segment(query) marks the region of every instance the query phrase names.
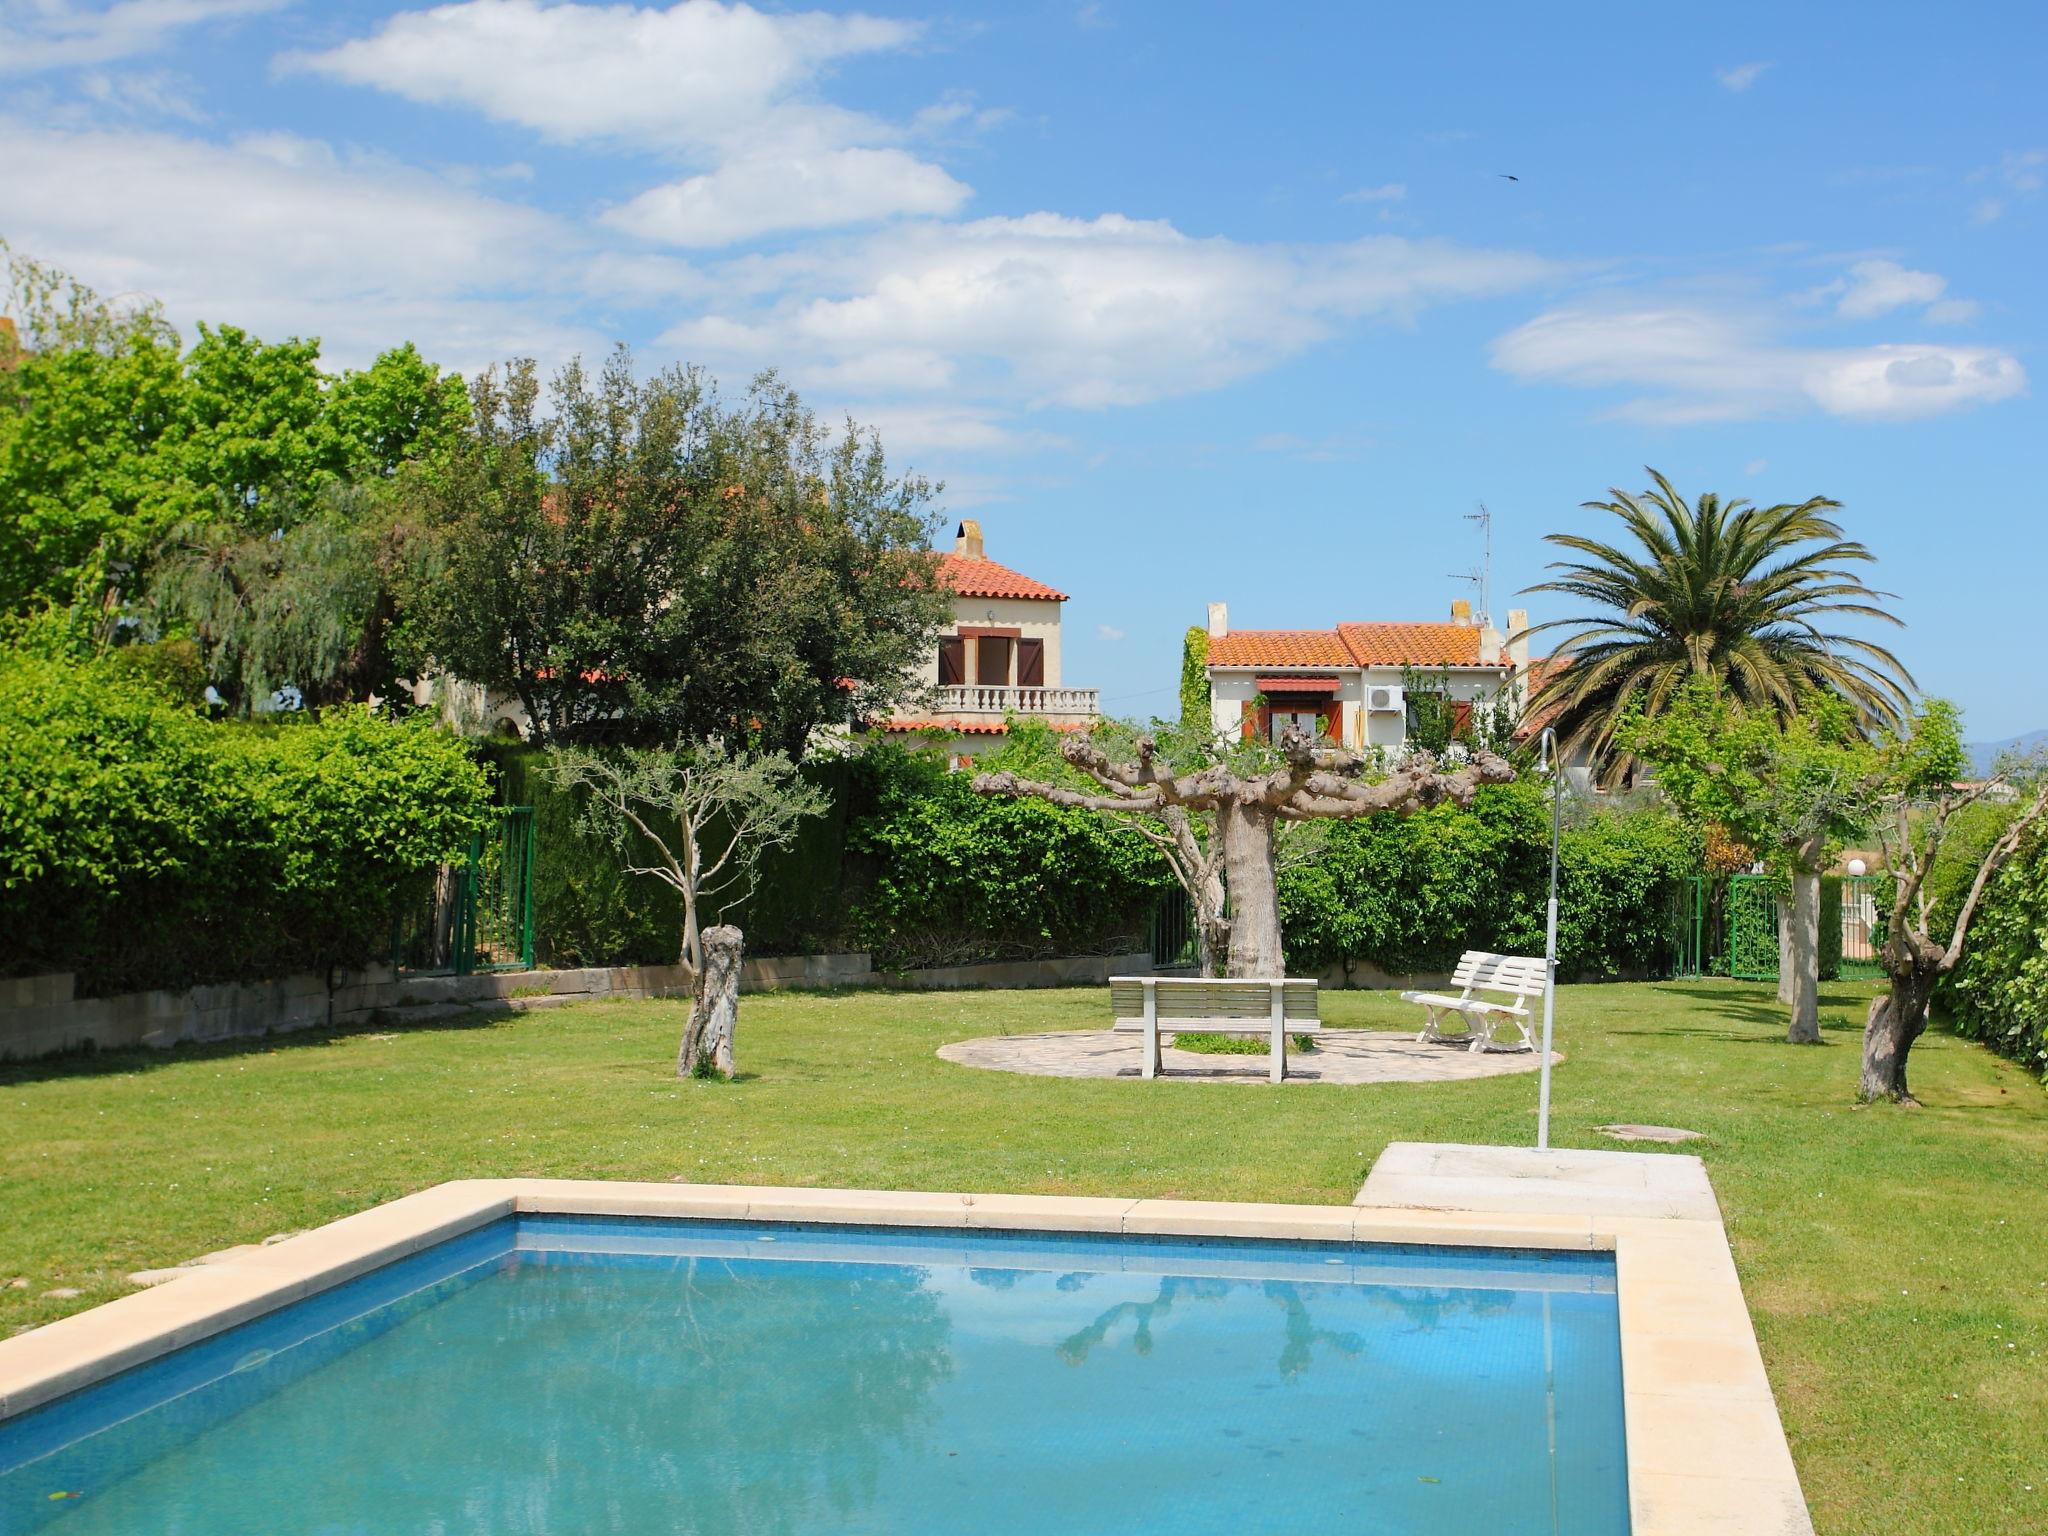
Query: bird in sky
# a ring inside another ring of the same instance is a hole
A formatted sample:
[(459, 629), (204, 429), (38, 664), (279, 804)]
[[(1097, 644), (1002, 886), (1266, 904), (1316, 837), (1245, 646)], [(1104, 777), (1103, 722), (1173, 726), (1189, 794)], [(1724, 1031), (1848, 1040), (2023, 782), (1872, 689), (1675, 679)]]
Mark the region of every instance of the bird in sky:
[(1501, 179), (1519, 182), (1519, 176), (1507, 173), (1497, 173)]

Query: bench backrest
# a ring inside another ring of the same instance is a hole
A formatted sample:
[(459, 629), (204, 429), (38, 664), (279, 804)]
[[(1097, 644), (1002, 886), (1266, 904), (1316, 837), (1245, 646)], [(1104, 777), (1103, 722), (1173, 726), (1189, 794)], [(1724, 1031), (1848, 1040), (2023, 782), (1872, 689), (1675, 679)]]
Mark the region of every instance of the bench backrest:
[[(1115, 1018), (1142, 1018), (1146, 985), (1156, 988), (1157, 1016), (1162, 1019), (1261, 1019), (1271, 1017), (1271, 982), (1254, 979), (1175, 977), (1148, 978), (1118, 977), (1110, 981), (1112, 1013)], [(1282, 982), (1284, 1018), (1301, 1021), (1319, 1021), (1317, 982), (1312, 978), (1288, 978)]]
[(1461, 957), (1450, 981), (1453, 986), (1468, 991), (1484, 991), (1513, 994), (1519, 997), (1540, 996), (1546, 984), (1547, 966), (1544, 958), (1506, 955), (1477, 951), (1467, 951)]

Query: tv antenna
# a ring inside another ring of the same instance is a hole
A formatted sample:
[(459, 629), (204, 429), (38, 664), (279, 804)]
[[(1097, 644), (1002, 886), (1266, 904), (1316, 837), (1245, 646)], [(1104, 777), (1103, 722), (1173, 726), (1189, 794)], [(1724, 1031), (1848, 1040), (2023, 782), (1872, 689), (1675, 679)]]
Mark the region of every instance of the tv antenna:
[(1466, 572), (1450, 573), (1452, 579), (1471, 583), (1478, 594), (1477, 621), (1482, 627), (1491, 623), (1490, 607), (1492, 564), (1491, 535), (1493, 521), (1489, 510), (1482, 501), (1474, 513), (1464, 515), (1464, 520), (1479, 524), (1483, 540), (1483, 561), (1481, 565)]

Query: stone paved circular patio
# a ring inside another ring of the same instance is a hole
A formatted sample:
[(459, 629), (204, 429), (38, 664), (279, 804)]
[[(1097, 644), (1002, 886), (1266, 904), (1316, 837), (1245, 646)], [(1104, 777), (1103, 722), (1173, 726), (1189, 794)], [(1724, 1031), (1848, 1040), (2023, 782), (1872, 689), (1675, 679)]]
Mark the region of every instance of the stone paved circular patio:
[[(1532, 1072), (1540, 1063), (1534, 1051), (1474, 1053), (1459, 1045), (1424, 1043), (1405, 1031), (1331, 1030), (1321, 1034), (1317, 1051), (1289, 1053), (1287, 1081), (1351, 1084), (1391, 1082), (1440, 1082)], [(1094, 1030), (983, 1037), (940, 1046), (938, 1056), (965, 1066), (1030, 1075), (1084, 1078), (1141, 1077), (1142, 1035)], [(1182, 1051), (1170, 1045), (1162, 1051), (1166, 1079), (1205, 1082), (1268, 1082), (1268, 1055), (1220, 1055)], [(1552, 1063), (1564, 1060), (1560, 1052), (1552, 1051)]]

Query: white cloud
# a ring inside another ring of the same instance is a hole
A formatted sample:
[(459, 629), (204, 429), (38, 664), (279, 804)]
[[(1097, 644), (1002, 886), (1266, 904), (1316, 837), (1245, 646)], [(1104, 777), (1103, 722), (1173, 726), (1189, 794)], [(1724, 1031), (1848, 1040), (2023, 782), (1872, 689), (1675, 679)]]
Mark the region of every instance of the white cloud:
[(1891, 260), (1873, 259), (1855, 263), (1850, 269), (1846, 284), (1837, 305), (1837, 313), (1846, 318), (1871, 318), (1907, 306), (1930, 305), (1940, 299), (1946, 288), (1946, 281), (1938, 274), (1908, 269)]
[(1924, 314), (1924, 318), (1934, 324), (1967, 324), (1978, 318), (1981, 312), (1981, 305), (1972, 300), (1958, 299), (1946, 299), (1929, 305)]
[(921, 35), (918, 24), (854, 13), (767, 13), (740, 2), (688, 0), (663, 8), (508, 0), (466, 0), (428, 10), (399, 13), (370, 35), (319, 53), (286, 55), (278, 66), (397, 94), (413, 101), (472, 109), (563, 142), (600, 141), (653, 150), (698, 166), (700, 173), (651, 188), (606, 215), (615, 227), (660, 243), (705, 248), (784, 231), (956, 212), (971, 192), (941, 168), (892, 145), (912, 132), (929, 137), (985, 128), (1002, 117), (955, 93), (918, 113), (908, 129), (828, 102), (817, 91), (824, 73), (840, 61), (909, 47)]
[(742, 158), (725, 163), (713, 172), (650, 189), (602, 216), (607, 224), (651, 241), (685, 247), (723, 246), (771, 232), (868, 222), (900, 215), (943, 215), (955, 212), (970, 195), (970, 189), (938, 168), (897, 149), (851, 148), (776, 158)]
[(1127, 635), (1126, 630), (1106, 624), (1098, 624), (1096, 633), (1100, 639), (1113, 643), (1123, 641)]
[(1379, 185), (1361, 188), (1345, 194), (1339, 199), (1343, 202), (1372, 203), (1398, 202), (1406, 199), (1407, 189), (1404, 183), (1390, 182)]
[(57, 131), (0, 118), (0, 164), (6, 164), (7, 233), (17, 248), (63, 266), (104, 291), (156, 296), (178, 322), (227, 319), (269, 336), (318, 334), (329, 365), (365, 363), (377, 351), (409, 337), (443, 364), (467, 369), (522, 352), (553, 360), (605, 341), (558, 317), (574, 308), (563, 287), (586, 263), (577, 234), (546, 214), (484, 195), (428, 173), (382, 161), (343, 158), (319, 142), (273, 133), (219, 145), (159, 133)]
[(2001, 200), (1994, 198), (1983, 198), (1973, 205), (1971, 212), (1972, 223), (1982, 225), (1995, 222), (2002, 217), (2005, 211), (2005, 205)]
[(62, 0), (0, 0), (0, 74), (23, 74), (67, 67), (99, 65), (157, 50), (183, 28), (280, 9), (288, 0), (121, 0), (97, 9)]
[(1717, 71), (1715, 77), (1724, 88), (1736, 94), (1749, 90), (1763, 74), (1774, 66), (1770, 61), (1750, 61)]
[(1913, 419), (1997, 401), (2024, 390), (2025, 372), (2013, 356), (1999, 349), (1938, 344), (1890, 344), (1856, 347), (1799, 346), (1782, 341), (1768, 318), (1680, 304), (1566, 308), (1552, 309), (1497, 339), (1492, 348), (1493, 366), (1519, 378), (1645, 392), (1621, 407), (1616, 414), (1661, 423), (1736, 420), (1817, 408), (1833, 416), (1867, 419)]
[(1769, 467), (1768, 459), (1756, 458), (1746, 462), (1743, 468), (1744, 475), (1752, 477), (1764, 473)]
[(920, 223), (885, 229), (866, 239), (732, 265), (730, 286), (710, 313), (675, 326), (664, 339), (688, 353), (751, 363), (779, 360), (800, 379), (863, 367), (878, 353), (897, 359), (900, 389), (963, 391), (974, 397), (1088, 408), (1135, 403), (1213, 388), (1276, 365), (1364, 317), (1405, 320), (1432, 303), (1504, 293), (1553, 276), (1557, 268), (1525, 254), (1382, 236), (1329, 245), (1261, 245), (1186, 236), (1168, 223), (1105, 215), (1092, 221), (1038, 213), (959, 224)]
[[(1056, 434), (1014, 426), (1001, 413), (987, 408), (963, 405), (893, 403), (882, 405), (864, 405), (845, 412), (863, 429), (873, 428), (880, 434), (892, 457), (963, 453), (1009, 456), (1068, 448), (1072, 444)], [(841, 413), (824, 411), (820, 414), (835, 418)]]
[(170, 118), (192, 123), (204, 122), (209, 116), (199, 105), (192, 82), (164, 71), (124, 72), (91, 71), (77, 81), (80, 92), (99, 107), (128, 118)]
[(563, 141), (614, 139), (669, 152), (773, 142), (780, 148), (841, 143), (886, 133), (884, 126), (821, 102), (811, 91), (823, 69), (845, 58), (905, 48), (920, 35), (917, 24), (854, 13), (764, 13), (744, 3), (686, 0), (665, 8), (585, 4), (542, 5), (538, 0), (466, 0), (393, 16), (375, 33), (319, 53), (287, 55), (279, 65), (430, 104), (467, 107)]

